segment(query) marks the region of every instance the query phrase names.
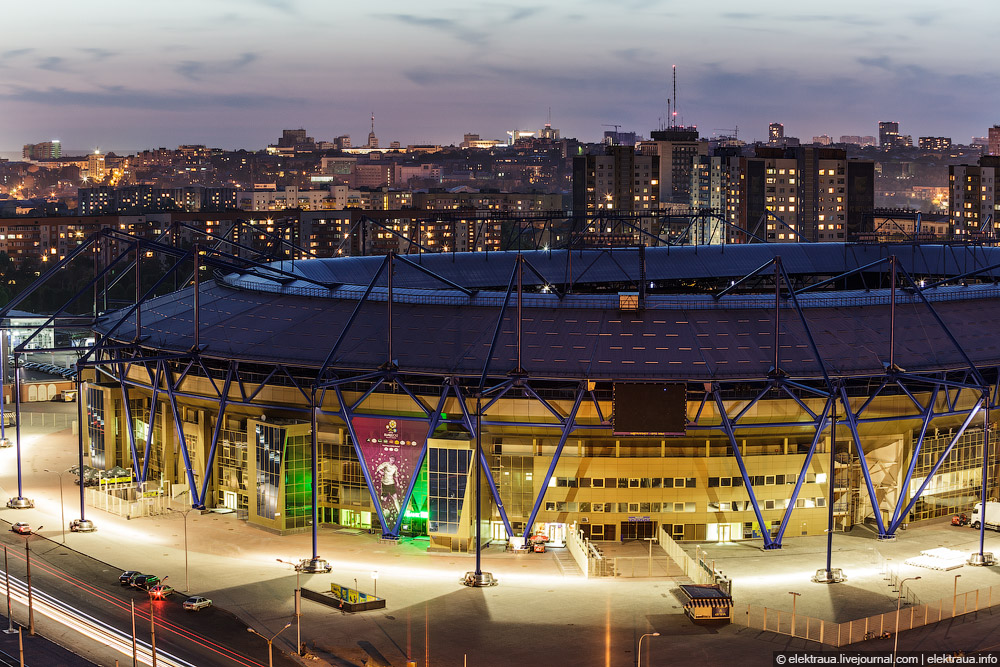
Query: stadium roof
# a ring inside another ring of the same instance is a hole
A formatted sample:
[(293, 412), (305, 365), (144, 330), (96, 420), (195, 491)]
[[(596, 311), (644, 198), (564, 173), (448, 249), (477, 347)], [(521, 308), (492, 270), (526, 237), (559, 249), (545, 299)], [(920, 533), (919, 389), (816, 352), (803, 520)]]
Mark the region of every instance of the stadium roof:
[[(716, 299), (710, 294), (649, 294), (640, 310), (620, 310), (617, 289), (597, 294), (599, 287), (637, 281), (640, 275), (638, 250), (525, 252), (526, 261), (542, 276), (525, 269), (522, 282), (533, 290), (522, 299), (521, 366), (534, 378), (710, 381), (765, 378), (774, 363), (774, 294), (735, 294)], [(333, 360), (334, 371), (372, 371), (391, 359), (387, 347), (388, 307), (384, 272), (349, 328), (348, 322), (384, 257), (349, 258), (283, 262), (282, 269), (302, 277), (293, 281), (263, 272), (234, 274), (201, 284), (199, 341), (203, 356), (319, 368), (340, 336), (344, 337)], [(516, 259), (516, 252), (404, 256), (431, 272), (426, 274), (401, 261), (395, 261), (391, 358), (402, 372), (446, 376), (477, 376), (482, 372)], [(1000, 250), (991, 248), (822, 244), (721, 246), (645, 249), (645, 276), (650, 282), (705, 278), (737, 280), (779, 255), (789, 275), (832, 276), (896, 254), (901, 267), (916, 279), (963, 274), (1000, 263)], [(800, 296), (805, 324), (790, 299), (784, 298), (779, 317), (779, 368), (792, 377), (853, 376), (881, 375), (889, 359), (889, 290), (811, 291)], [(933, 310), (912, 290), (896, 290), (895, 364), (913, 373), (967, 368), (963, 350), (979, 366), (1000, 364), (1000, 348), (991, 334), (1000, 328), (1000, 289), (991, 284), (957, 284), (925, 290)], [(147, 302), (142, 310), (143, 346), (178, 352), (190, 350), (195, 343), (192, 287)], [(517, 367), (516, 295), (511, 296), (489, 367), (490, 375), (501, 376)], [(589, 284), (588, 294), (539, 293), (539, 285), (552, 284), (561, 290), (569, 282)], [(117, 329), (113, 338), (129, 341), (135, 337), (131, 320)], [(117, 319), (112, 313), (97, 330), (107, 332)], [(442, 278), (476, 291), (469, 295), (443, 282)], [(948, 330), (957, 338), (962, 350), (952, 343)]]

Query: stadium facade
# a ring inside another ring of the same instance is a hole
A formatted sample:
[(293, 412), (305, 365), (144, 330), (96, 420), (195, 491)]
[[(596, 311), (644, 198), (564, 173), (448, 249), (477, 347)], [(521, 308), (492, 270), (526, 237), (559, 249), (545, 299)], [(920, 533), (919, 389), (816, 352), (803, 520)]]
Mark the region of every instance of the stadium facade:
[(485, 473), (480, 501), (485, 539), (540, 532), (557, 541), (574, 525), (594, 541), (653, 537), (660, 526), (679, 540), (756, 540), (773, 549), (785, 538), (865, 525), (889, 538), (908, 523), (965, 509), (995, 488), (989, 414), (997, 398), (1000, 249), (968, 246), (830, 244), (826, 243), (404, 255), (305, 260), (242, 268), (195, 269), (194, 285), (101, 317), (94, 354), (85, 359), (86, 448), (94, 465), (128, 467), (145, 488), (187, 497), (193, 507), (230, 507), (261, 528), (282, 532), (314, 531), (324, 524), (376, 529), (386, 536), (427, 536), (431, 550), (469, 550), (475, 535), (477, 460)]

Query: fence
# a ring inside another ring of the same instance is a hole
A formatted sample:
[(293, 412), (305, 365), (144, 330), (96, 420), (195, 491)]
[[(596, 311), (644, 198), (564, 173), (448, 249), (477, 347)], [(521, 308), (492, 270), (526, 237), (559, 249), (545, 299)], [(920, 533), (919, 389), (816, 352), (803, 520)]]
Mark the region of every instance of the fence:
[(689, 579), (698, 584), (712, 584), (716, 583), (715, 569), (699, 556), (697, 560), (691, 558), (672, 538), (661, 526), (659, 532), (659, 543), (669, 558), (675, 562)]
[[(76, 415), (67, 413), (34, 412), (22, 410), (20, 415), (21, 427), (40, 427), (69, 428), (76, 420)], [(9, 427), (14, 423), (14, 412), (4, 411), (4, 418), (5, 424)]]
[(1000, 585), (976, 590), (926, 604), (918, 604), (900, 609), (892, 611), (842, 623), (833, 622), (756, 605), (738, 605), (734, 610), (734, 621), (749, 628), (793, 636), (837, 647), (849, 645), (866, 639), (869, 633), (877, 634), (901, 632), (984, 609), (1000, 603)]
[(146, 490), (140, 493), (135, 483), (122, 483), (120, 484), (102, 485), (97, 488), (91, 487), (85, 488), (85, 500), (88, 506), (103, 510), (116, 515), (132, 518), (155, 516), (167, 513), (170, 499), (168, 494), (163, 493), (163, 490), (146, 485)]
[(613, 568), (614, 576), (626, 578), (631, 577), (666, 577), (675, 574), (672, 570), (672, 560), (665, 556), (651, 556), (647, 557), (614, 557)]
[(614, 562), (604, 556), (603, 552), (578, 529), (575, 526), (567, 533), (567, 548), (587, 578), (594, 577), (602, 577), (615, 576), (615, 567)]

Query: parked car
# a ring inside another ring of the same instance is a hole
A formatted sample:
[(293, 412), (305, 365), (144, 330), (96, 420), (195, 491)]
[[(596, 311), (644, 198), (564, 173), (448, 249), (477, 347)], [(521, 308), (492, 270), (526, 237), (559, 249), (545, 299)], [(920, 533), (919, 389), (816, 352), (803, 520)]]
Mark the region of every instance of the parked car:
[(184, 601), (182, 606), (185, 610), (192, 611), (197, 611), (212, 606), (212, 600), (201, 596), (193, 596)]
[(174, 592), (173, 588), (166, 584), (161, 583), (151, 586), (148, 591), (151, 598), (158, 599), (165, 599)]
[(16, 522), (10, 528), (11, 532), (14, 532), (23, 535), (28, 535), (32, 534), (32, 530), (28, 523), (22, 522)]
[(139, 571), (129, 570), (121, 573), (119, 577), (119, 583), (123, 586), (130, 585), (131, 577), (141, 574)]
[(139, 573), (130, 578), (129, 583), (130, 587), (140, 589), (148, 590), (148, 588), (160, 582), (159, 578), (157, 576), (143, 573)]

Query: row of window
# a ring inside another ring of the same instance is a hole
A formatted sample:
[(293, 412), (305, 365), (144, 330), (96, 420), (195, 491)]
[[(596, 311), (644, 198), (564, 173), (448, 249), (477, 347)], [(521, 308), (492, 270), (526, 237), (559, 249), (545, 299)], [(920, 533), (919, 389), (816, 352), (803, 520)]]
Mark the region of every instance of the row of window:
[(549, 487), (589, 488), (697, 488), (697, 478), (669, 477), (663, 478), (659, 477), (625, 478), (610, 477), (600, 478), (553, 477), (549, 482)]
[[(700, 503), (694, 502), (636, 502), (598, 503), (579, 501), (545, 501), (545, 511), (592, 513), (665, 513), (698, 512)], [(728, 512), (753, 511), (750, 501), (734, 501), (732, 502), (708, 502), (707, 507), (708, 512)], [(817, 508), (826, 507), (827, 498), (820, 496), (818, 497), (796, 498), (796, 508)], [(786, 509), (789, 505), (789, 498), (778, 500), (771, 499), (760, 501), (761, 510)]]

